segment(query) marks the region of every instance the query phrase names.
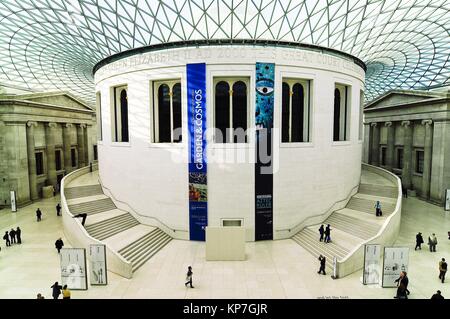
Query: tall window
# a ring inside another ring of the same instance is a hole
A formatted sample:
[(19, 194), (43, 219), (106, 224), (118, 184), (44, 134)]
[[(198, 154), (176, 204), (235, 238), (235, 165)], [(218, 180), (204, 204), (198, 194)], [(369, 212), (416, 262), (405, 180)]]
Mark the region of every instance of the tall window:
[(181, 96), (181, 85), (180, 80), (171, 80), (167, 81), (155, 82), (153, 84), (154, 99), (153, 108), (153, 143), (178, 143), (182, 141), (182, 110), (181, 105), (182, 101)]
[(55, 167), (56, 171), (58, 171), (62, 169), (61, 158), (61, 150), (55, 150)]
[(337, 84), (336, 83), (334, 93), (334, 101), (333, 124), (333, 141), (345, 141), (350, 139), (350, 98), (349, 93), (351, 87), (343, 85)]
[(399, 169), (403, 169), (403, 148), (398, 148), (397, 151), (397, 168)]
[(72, 167), (76, 167), (77, 165), (76, 150), (75, 148), (71, 148), (71, 163)]
[(101, 93), (99, 92), (97, 92), (96, 97), (96, 102), (97, 120), (97, 134), (98, 140), (102, 141), (102, 121), (101, 102)]
[(113, 89), (114, 97), (114, 101), (112, 113), (112, 134), (113, 142), (129, 142), (128, 114), (128, 102), (127, 89), (126, 85), (121, 87), (116, 87)]
[(359, 120), (359, 129), (358, 138), (359, 140), (363, 140), (363, 124), (364, 106), (364, 91), (362, 90), (360, 90), (360, 101)]
[(283, 79), (282, 88), (282, 142), (310, 142), (310, 98), (310, 80), (290, 79)]
[(246, 132), (248, 128), (248, 93), (247, 91), (249, 80), (248, 78), (214, 78), (214, 123), (215, 131), (214, 138), (216, 143), (247, 143), (247, 137)]
[(387, 151), (386, 147), (381, 147), (381, 166), (386, 166), (386, 151)]
[(44, 167), (43, 152), (37, 152), (35, 153), (36, 167), (36, 174), (39, 175), (43, 175), (44, 173)]
[(424, 151), (420, 150), (416, 150), (416, 173), (423, 174), (424, 162)]
[(93, 156), (95, 161), (98, 160), (98, 152), (97, 145), (93, 145)]

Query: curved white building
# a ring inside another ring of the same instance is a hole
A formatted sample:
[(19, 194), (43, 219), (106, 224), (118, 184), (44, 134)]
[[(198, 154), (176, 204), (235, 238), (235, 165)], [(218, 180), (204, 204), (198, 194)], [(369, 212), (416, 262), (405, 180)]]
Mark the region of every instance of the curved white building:
[[(247, 241), (284, 238), (292, 235), (290, 231), (309, 217), (322, 214), (354, 193), (360, 181), (362, 142), (362, 112), (365, 66), (360, 60), (347, 54), (324, 48), (283, 42), (257, 41), (234, 43), (227, 41), (190, 41), (148, 47), (124, 52), (101, 61), (95, 69), (99, 131), (98, 153), (101, 182), (117, 200), (125, 203), (135, 211), (142, 223), (158, 223), (174, 231), (170, 234), (176, 238), (203, 240), (203, 225), (239, 224), (245, 227)], [(255, 157), (257, 134), (262, 141), (267, 130), (255, 130), (261, 128), (272, 128), (272, 152), (264, 152), (264, 142), (258, 148), (262, 156)], [(266, 157), (273, 164), (263, 168)]]

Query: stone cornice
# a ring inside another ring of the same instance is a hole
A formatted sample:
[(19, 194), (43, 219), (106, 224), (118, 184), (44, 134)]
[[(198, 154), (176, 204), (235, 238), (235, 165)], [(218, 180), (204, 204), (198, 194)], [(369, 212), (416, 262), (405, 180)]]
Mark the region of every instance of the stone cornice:
[(0, 99), (0, 105), (10, 105), (12, 106), (17, 105), (30, 107), (37, 108), (49, 109), (51, 110), (66, 111), (78, 113), (91, 114), (95, 114), (95, 110), (85, 109), (85, 110), (77, 108), (71, 107), (59, 106), (37, 102), (29, 101), (25, 100), (7, 99)]

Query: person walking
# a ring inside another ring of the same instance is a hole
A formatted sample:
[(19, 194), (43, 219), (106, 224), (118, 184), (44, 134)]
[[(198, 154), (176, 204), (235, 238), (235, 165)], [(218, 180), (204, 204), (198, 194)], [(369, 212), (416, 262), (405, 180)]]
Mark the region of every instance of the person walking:
[(320, 235), (320, 239), (319, 239), (321, 243), (324, 239), (324, 234), (325, 230), (324, 229), (324, 225), (322, 224), (319, 229), (318, 232), (319, 230)]
[(16, 231), (17, 243), (20, 244), (21, 244), (21, 231), (20, 227), (17, 227)]
[(52, 290), (52, 295), (53, 299), (58, 299), (60, 294), (61, 294), (61, 292), (62, 286), (57, 283), (59, 282), (55, 282), (55, 284), (51, 286)]
[(407, 296), (408, 295), (410, 294), (409, 290), (407, 288), (409, 281), (409, 280), (407, 277), (407, 273), (403, 271), (400, 274), (399, 278), (394, 281), (397, 283), (397, 292), (395, 297), (394, 295), (394, 298), (401, 299), (408, 299)]
[(10, 237), (8, 231), (6, 231), (4, 237), (3, 235), (3, 239), (7, 242), (6, 243), (7, 248), (9, 246), (11, 246)]
[(326, 257), (322, 255), (320, 255), (318, 259), (320, 262), (320, 268), (318, 272), (319, 275), (322, 271), (324, 276), (325, 275), (326, 275), (325, 269), (326, 261)]
[(331, 240), (331, 235), (330, 237), (331, 231), (330, 224), (328, 224), (325, 230), (325, 238), (324, 242), (327, 243), (329, 243)]
[(415, 249), (416, 251), (418, 247), (421, 251), (421, 244), (424, 243), (423, 236), (422, 238), (422, 234), (420, 231), (416, 236), (416, 244)]
[(446, 271), (447, 271), (447, 264), (445, 260), (445, 258), (441, 258), (443, 259), (439, 262), (439, 270), (440, 274), (439, 275), (439, 279), (441, 279), (441, 282), (444, 283)]
[(430, 251), (431, 252), (436, 252), (437, 238), (435, 235), (435, 233), (434, 233), (428, 237), (428, 243)]
[(381, 205), (380, 201), (376, 201), (376, 203), (374, 207), (375, 207), (376, 211), (376, 216), (381, 216), (382, 214), (381, 209)]
[(437, 290), (436, 294), (432, 294), (434, 295), (430, 298), (433, 299), (437, 299), (441, 300), (445, 298), (441, 295), (441, 291), (439, 290)]
[(41, 211), (39, 207), (36, 211), (37, 222), (41, 221), (42, 212)]
[(186, 287), (189, 283), (190, 284), (190, 288), (194, 288), (192, 284), (192, 274), (193, 276), (192, 267), (190, 266), (188, 266), (188, 270), (186, 276), (186, 281), (188, 281), (185, 284)]
[(56, 207), (57, 216), (61, 216), (61, 206), (59, 202)]
[(65, 286), (62, 289), (63, 299), (71, 299), (71, 292), (68, 288), (67, 285), (63, 285)]
[(64, 244), (61, 238), (60, 237), (57, 241), (56, 239), (55, 246), (58, 251), (58, 255), (60, 252), (60, 251), (64, 245)]
[(9, 233), (11, 240), (11, 244), (15, 244), (16, 242), (16, 231), (12, 228), (9, 232)]

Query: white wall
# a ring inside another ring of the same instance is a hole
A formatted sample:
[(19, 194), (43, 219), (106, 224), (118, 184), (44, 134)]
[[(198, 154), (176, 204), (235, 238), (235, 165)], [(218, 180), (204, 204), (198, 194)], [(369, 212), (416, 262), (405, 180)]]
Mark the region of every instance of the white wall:
[[(207, 63), (207, 110), (208, 128), (213, 124), (213, 92), (211, 85), (214, 76), (244, 76), (250, 78), (249, 103), (250, 126), (254, 128), (255, 98), (255, 62), (275, 62), (275, 95), (274, 126), (279, 129), (281, 122), (281, 85), (283, 77), (311, 79), (312, 126), (311, 143), (292, 143), (279, 145), (279, 156), (275, 155), (274, 180), (274, 232), (297, 225), (307, 217), (321, 214), (336, 202), (345, 198), (353, 187), (358, 184), (360, 178), (362, 142), (358, 141), (360, 92), (363, 87), (364, 73), (361, 68), (341, 58), (298, 49), (243, 47), (236, 48), (220, 47), (221, 48), (174, 49), (134, 56), (103, 67), (95, 74), (96, 90), (101, 92), (103, 140), (98, 142), (100, 175), (103, 184), (110, 189), (115, 198), (125, 202), (140, 214), (155, 217), (172, 229), (189, 230), (188, 187), (188, 165), (185, 161), (188, 155), (187, 139), (186, 63)], [(219, 226), (221, 218), (242, 218), (247, 229), (246, 240), (254, 240), (254, 165), (247, 160), (254, 157), (254, 138), (252, 134), (247, 145), (221, 145), (208, 141), (208, 158), (232, 158), (237, 149), (243, 150), (247, 159), (244, 163), (208, 163), (208, 218), (210, 226)], [(183, 143), (170, 145), (151, 144), (152, 120), (150, 82), (156, 80), (180, 78), (182, 83), (183, 131)], [(129, 127), (130, 143), (111, 143), (110, 87), (124, 84), (128, 86)], [(332, 142), (334, 88), (335, 82), (351, 86), (350, 141)], [(281, 142), (280, 133), (275, 139)]]

